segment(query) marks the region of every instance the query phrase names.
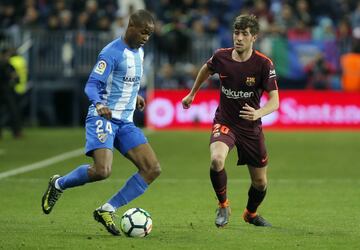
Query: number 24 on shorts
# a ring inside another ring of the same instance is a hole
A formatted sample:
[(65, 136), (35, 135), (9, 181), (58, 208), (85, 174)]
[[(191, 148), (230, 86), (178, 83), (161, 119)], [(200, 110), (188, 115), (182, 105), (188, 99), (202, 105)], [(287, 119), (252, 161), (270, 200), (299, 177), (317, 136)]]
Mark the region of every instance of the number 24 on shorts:
[[(104, 126), (103, 128), (104, 123), (103, 120), (98, 120), (94, 123), (97, 125), (96, 132), (97, 134), (104, 133)], [(110, 122), (108, 120), (105, 125), (105, 130), (110, 134), (112, 134), (112, 127)]]

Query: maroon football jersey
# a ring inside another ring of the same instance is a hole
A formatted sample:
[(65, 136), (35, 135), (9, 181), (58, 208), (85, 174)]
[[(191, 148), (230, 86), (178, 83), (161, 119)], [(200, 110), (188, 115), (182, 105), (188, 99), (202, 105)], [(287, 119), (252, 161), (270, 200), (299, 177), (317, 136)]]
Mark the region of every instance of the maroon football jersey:
[(273, 63), (269, 58), (259, 52), (254, 50), (250, 58), (244, 62), (239, 62), (232, 59), (232, 52), (234, 48), (226, 48), (224, 49), (218, 49), (211, 58), (207, 61), (207, 65), (212, 72), (219, 74), (220, 82), (220, 102), (215, 114), (214, 122), (227, 125), (230, 127), (247, 130), (251, 130), (261, 125), (261, 119), (254, 121), (249, 121), (239, 117), (240, 111), (246, 102), (250, 106), (256, 109), (260, 109), (260, 98), (264, 91), (268, 92), (278, 89), (276, 79), (276, 75)]

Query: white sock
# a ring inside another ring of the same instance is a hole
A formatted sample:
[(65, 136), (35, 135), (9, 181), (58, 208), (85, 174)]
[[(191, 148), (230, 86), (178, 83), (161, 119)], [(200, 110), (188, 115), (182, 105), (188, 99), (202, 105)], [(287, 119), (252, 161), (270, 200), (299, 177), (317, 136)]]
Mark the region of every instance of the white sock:
[(106, 203), (99, 208), (102, 210), (111, 212), (115, 212), (115, 208), (110, 204), (108, 203)]
[(58, 178), (55, 182), (55, 188), (61, 191), (63, 191), (59, 185), (58, 182), (59, 179)]

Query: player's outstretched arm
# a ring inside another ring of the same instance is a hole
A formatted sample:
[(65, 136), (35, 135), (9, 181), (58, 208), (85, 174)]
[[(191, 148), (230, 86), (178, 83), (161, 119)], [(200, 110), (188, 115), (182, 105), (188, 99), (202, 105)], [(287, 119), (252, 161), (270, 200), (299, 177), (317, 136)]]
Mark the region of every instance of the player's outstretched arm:
[(254, 121), (264, 116), (273, 112), (279, 108), (279, 99), (278, 90), (273, 90), (269, 92), (269, 99), (267, 103), (261, 108), (257, 110), (247, 104), (245, 104), (240, 112), (239, 116), (244, 119), (252, 121)]
[(192, 88), (189, 94), (182, 99), (182, 104), (184, 109), (186, 109), (190, 108), (191, 104), (193, 101), (197, 92), (208, 77), (210, 76), (211, 72), (206, 63), (201, 68), (197, 75), (196, 79)]

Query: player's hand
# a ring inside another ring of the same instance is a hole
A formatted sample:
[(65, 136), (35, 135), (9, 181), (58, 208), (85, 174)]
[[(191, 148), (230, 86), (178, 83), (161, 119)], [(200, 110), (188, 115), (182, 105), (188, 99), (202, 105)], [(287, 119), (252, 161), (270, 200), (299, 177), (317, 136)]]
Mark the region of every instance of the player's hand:
[(145, 107), (145, 101), (143, 97), (139, 95), (138, 94), (136, 104), (136, 108), (141, 111), (143, 111)]
[(104, 104), (98, 103), (97, 102), (96, 107), (97, 113), (101, 116), (107, 119), (108, 120), (110, 120), (112, 117), (112, 113), (110, 109), (106, 106)]
[(194, 97), (194, 96), (190, 94), (189, 94), (183, 98), (182, 101), (182, 105), (184, 109), (186, 109), (190, 108), (192, 101), (193, 103)]
[(246, 105), (241, 108), (244, 110), (241, 110), (239, 116), (245, 120), (254, 121), (260, 118), (261, 117), (258, 111), (259, 110), (257, 110), (250, 106), (246, 103), (244, 104)]

